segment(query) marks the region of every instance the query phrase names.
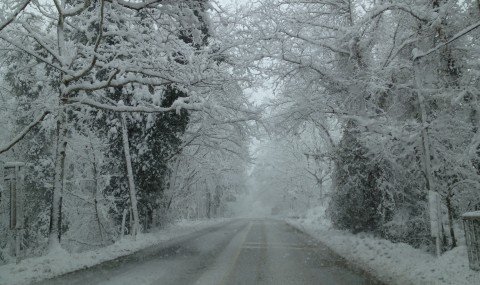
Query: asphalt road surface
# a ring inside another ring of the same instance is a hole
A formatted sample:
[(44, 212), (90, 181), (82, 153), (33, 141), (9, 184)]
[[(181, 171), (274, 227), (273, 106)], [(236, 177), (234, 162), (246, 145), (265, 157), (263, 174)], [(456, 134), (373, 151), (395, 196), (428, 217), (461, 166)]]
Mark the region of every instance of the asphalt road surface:
[(320, 285), (353, 285), (382, 284), (364, 272), (357, 270), (340, 257), (308, 235), (279, 220), (260, 219), (256, 220), (237, 220), (203, 230), (176, 240), (143, 250), (135, 254), (104, 263), (91, 268), (67, 274), (57, 278), (44, 281), (37, 284), (115, 284), (142, 285), (146, 284), (177, 285), (241, 285), (267, 284), (276, 285), (311, 284)]

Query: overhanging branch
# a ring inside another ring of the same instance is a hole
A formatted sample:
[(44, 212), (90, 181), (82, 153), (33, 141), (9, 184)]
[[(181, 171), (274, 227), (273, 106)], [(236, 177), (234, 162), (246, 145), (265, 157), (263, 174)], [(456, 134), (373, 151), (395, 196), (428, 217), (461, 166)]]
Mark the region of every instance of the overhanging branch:
[(139, 11), (146, 8), (150, 8), (155, 6), (163, 2), (165, 0), (150, 0), (139, 2), (131, 2), (127, 0), (107, 0), (107, 2), (116, 3), (126, 8), (131, 9), (138, 11)]
[(2, 23), (0, 23), (0, 31), (1, 31), (13, 21), (19, 14), (19, 13), (23, 11), (30, 2), (32, 0), (24, 0), (14, 12)]
[(99, 109), (107, 110), (115, 112), (148, 113), (158, 113), (174, 111), (178, 111), (182, 109), (201, 111), (203, 103), (189, 103), (190, 99), (189, 97), (180, 97), (174, 101), (170, 107), (159, 107), (137, 106), (113, 105), (106, 104), (97, 102), (97, 101), (87, 98), (64, 98), (63, 100), (69, 103), (77, 103), (85, 105)]
[(414, 54), (413, 60), (415, 63), (415, 61), (424, 57), (434, 52), (458, 39), (472, 31), (480, 27), (480, 21), (476, 23), (471, 25), (460, 31), (447, 41), (440, 44), (425, 52), (421, 52)]
[(26, 127), (11, 141), (5, 145), (1, 147), (0, 148), (0, 154), (9, 150), (10, 149), (21, 140), (38, 124), (51, 112), (49, 111), (45, 111), (39, 116), (30, 124)]

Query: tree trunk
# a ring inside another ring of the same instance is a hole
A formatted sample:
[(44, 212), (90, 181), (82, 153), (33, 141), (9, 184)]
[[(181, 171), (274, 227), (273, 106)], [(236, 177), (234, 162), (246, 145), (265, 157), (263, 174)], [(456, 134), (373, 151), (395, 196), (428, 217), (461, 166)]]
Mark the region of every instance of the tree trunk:
[(452, 249), (457, 246), (457, 243), (454, 230), (453, 227), (453, 207), (451, 203), (452, 196), (452, 189), (449, 189), (449, 192), (446, 198), (446, 204), (448, 213), (449, 227), (450, 234), (451, 240), (451, 249)]
[[(69, 95), (64, 93), (65, 85), (63, 82), (63, 74), (60, 74), (60, 80), (59, 101), (59, 108), (57, 118), (57, 141), (55, 159), (55, 166), (53, 186), (53, 192), (50, 221), (49, 242), (48, 246), (50, 250), (60, 247), (62, 218), (62, 207), (65, 167), (66, 150), (67, 140), (67, 129), (66, 125), (67, 121), (67, 116), (63, 100)], [(64, 19), (62, 12), (59, 8), (59, 13), (57, 25), (57, 36), (58, 54), (61, 59), (65, 54)], [(65, 0), (61, 0), (61, 9), (65, 9)], [(61, 66), (65, 62), (60, 62)]]
[(92, 153), (93, 159), (93, 170), (94, 188), (93, 195), (95, 211), (95, 214), (98, 226), (99, 234), (100, 234), (101, 244), (104, 244), (104, 238), (100, 216), (98, 206), (98, 178), (99, 180), (97, 169), (97, 161), (95, 153), (95, 149), (94, 149), (91, 137), (91, 133), (90, 135), (90, 145)]
[(131, 208), (133, 216), (133, 225), (131, 225), (131, 235), (135, 238), (137, 233), (139, 229), (139, 216), (138, 212), (137, 203), (136, 193), (134, 179), (133, 171), (131, 161), (131, 157), (129, 149), (128, 132), (127, 128), (127, 124), (126, 113), (121, 113), (122, 121), (122, 137), (124, 149), (126, 163), (127, 169), (127, 173), (129, 185), (129, 189), (131, 204)]
[(123, 239), (125, 231), (126, 216), (128, 212), (128, 210), (126, 209), (124, 209), (122, 217), (121, 232), (121, 239)]
[(59, 246), (60, 247), (62, 219), (62, 208), (63, 192), (65, 169), (66, 148), (67, 144), (66, 137), (67, 133), (66, 122), (66, 114), (64, 108), (59, 108), (57, 120), (57, 144), (56, 151), (55, 168), (52, 203), (51, 210), (49, 238), (49, 249), (51, 250)]
[(206, 189), (206, 216), (209, 220), (211, 217), (211, 194), (208, 189), (208, 186)]

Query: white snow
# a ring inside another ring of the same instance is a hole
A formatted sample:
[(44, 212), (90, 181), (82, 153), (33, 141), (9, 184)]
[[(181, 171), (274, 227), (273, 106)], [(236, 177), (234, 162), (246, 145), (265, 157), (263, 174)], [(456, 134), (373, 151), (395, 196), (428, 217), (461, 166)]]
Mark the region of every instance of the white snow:
[(347, 260), (378, 277), (382, 281), (388, 284), (409, 285), (417, 284), (426, 285), (448, 284), (463, 285), (480, 285), (480, 272), (473, 271), (469, 267), (466, 246), (460, 246), (445, 253), (439, 258), (403, 243), (393, 243), (387, 240), (364, 234), (353, 234), (343, 231), (332, 229), (324, 214), (324, 209), (317, 208), (310, 211), (305, 218), (287, 220), (290, 224), (308, 233), (329, 247)]
[(465, 217), (476, 218), (480, 217), (480, 211), (475, 211), (471, 212), (468, 212), (462, 215), (462, 217)]
[(55, 250), (44, 256), (25, 259), (18, 264), (7, 264), (0, 267), (0, 284), (18, 285), (23, 284), (27, 284), (50, 278), (81, 269), (90, 267), (100, 263), (133, 253), (140, 250), (163, 242), (194, 233), (194, 232), (226, 221), (225, 219), (214, 219), (216, 220), (193, 221), (181, 221), (166, 228), (153, 233), (143, 234), (139, 234), (135, 241), (130, 237), (126, 237), (112, 245), (96, 250), (81, 253), (71, 254), (61, 249)]

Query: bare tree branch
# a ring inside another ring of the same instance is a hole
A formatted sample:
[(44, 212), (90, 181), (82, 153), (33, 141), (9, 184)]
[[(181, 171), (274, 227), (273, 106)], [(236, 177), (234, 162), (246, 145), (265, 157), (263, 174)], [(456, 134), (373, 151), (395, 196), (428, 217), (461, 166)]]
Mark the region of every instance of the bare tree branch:
[[(77, 80), (84, 76), (94, 68), (97, 61), (97, 51), (103, 36), (104, 16), (104, 10), (105, 2), (106, 1), (102, 0), (99, 15), (99, 22), (97, 30), (98, 35), (95, 44), (93, 51), (94, 52), (91, 60), (89, 65), (83, 70), (79, 71), (78, 73), (67, 80), (64, 82), (68, 85), (69, 82)], [(91, 1), (89, 0), (85, 0), (85, 5), (87, 5), (86, 3)]]
[(28, 5), (31, 1), (32, 0), (24, 0), (14, 12), (2, 23), (0, 23), (0, 31), (1, 31), (13, 21)]
[(116, 3), (126, 8), (132, 9), (138, 11), (139, 11), (146, 8), (153, 7), (165, 1), (163, 0), (150, 0), (139, 2), (133, 2), (122, 0), (107, 0), (107, 2)]
[(440, 44), (425, 52), (421, 52), (413, 55), (413, 59), (414, 63), (415, 61), (424, 57), (451, 43), (472, 31), (480, 27), (480, 21), (476, 23), (471, 25), (460, 31), (447, 41)]
[(80, 4), (72, 8), (73, 9), (63, 11), (64, 18), (65, 17), (67, 17), (76, 16), (80, 14), (86, 9), (90, 6), (91, 2), (90, 0), (84, 0), (83, 4)]
[(0, 154), (5, 152), (9, 150), (10, 149), (21, 140), (38, 124), (49, 114), (50, 114), (50, 111), (45, 111), (39, 116), (31, 123), (26, 127), (11, 141), (5, 145), (0, 147)]
[(112, 111), (117, 112), (132, 112), (155, 113), (160, 113), (165, 112), (176, 111), (182, 109), (198, 111), (202, 111), (202, 103), (188, 103), (191, 99), (188, 97), (180, 97), (174, 101), (170, 107), (155, 107), (139, 106), (111, 105), (100, 103), (94, 100), (87, 98), (64, 98), (63, 100), (69, 103), (78, 103), (92, 107), (100, 109)]

